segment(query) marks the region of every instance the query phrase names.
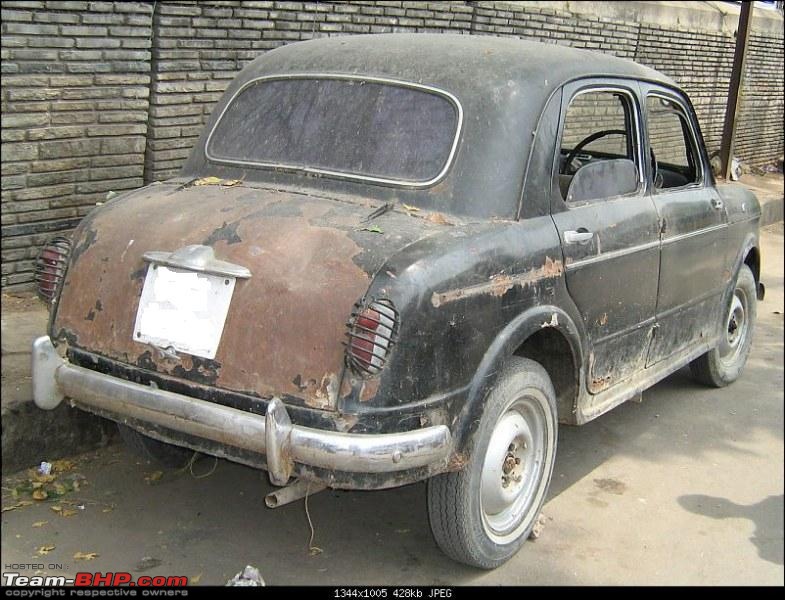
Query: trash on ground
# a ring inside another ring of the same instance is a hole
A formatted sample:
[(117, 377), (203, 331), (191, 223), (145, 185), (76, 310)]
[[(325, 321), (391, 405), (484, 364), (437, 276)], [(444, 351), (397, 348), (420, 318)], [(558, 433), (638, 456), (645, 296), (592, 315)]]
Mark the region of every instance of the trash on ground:
[(93, 560), (99, 556), (99, 554), (95, 552), (89, 552), (85, 553), (78, 551), (73, 555), (73, 559), (78, 560), (87, 560), (85, 561)]
[(244, 570), (233, 577), (232, 579), (228, 580), (226, 586), (248, 587), (255, 586), (264, 586), (266, 585), (258, 569), (252, 566), (247, 565)]
[(45, 461), (41, 462), (38, 468), (38, 473), (42, 475), (50, 475), (52, 468), (53, 464)]
[(162, 560), (149, 556), (145, 556), (136, 564), (135, 571), (145, 571), (156, 567), (162, 565)]

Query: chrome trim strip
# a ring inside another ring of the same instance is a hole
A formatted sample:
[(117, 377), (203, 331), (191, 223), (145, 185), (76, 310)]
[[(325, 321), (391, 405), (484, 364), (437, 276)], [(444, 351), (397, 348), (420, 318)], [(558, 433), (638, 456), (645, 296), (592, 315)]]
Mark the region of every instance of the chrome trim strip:
[(668, 237), (662, 240), (662, 244), (666, 245), (703, 234), (729, 227), (727, 223), (722, 223), (701, 229)]
[(73, 405), (88, 411), (96, 410), (118, 422), (135, 419), (201, 438), (266, 455), (272, 482), (287, 480), (295, 462), (331, 470), (364, 473), (389, 473), (446, 462), (452, 447), (451, 432), (445, 424), (397, 433), (383, 434), (356, 434), (321, 430), (292, 424), (281, 400), (274, 398), (269, 402), (266, 416), (255, 414), (124, 380), (74, 365), (59, 356), (48, 336), (42, 336), (33, 342), (34, 401), (38, 407), (50, 410), (56, 408), (65, 397), (70, 398)]
[(148, 251), (143, 254), (143, 260), (155, 264), (193, 271), (223, 276), (228, 276), (242, 279), (253, 276), (250, 270), (243, 266), (216, 259), (213, 248), (202, 245), (188, 245), (170, 253), (158, 251)]
[(589, 265), (639, 252), (658, 247), (660, 243), (659, 240), (650, 242), (629, 248), (625, 248), (597, 255), (567, 264), (564, 268), (568, 271), (574, 270)]
[[(209, 161), (233, 166), (243, 166), (290, 170), (345, 179), (414, 188), (424, 188), (435, 184), (442, 180), (452, 165), (462, 130), (463, 122), (463, 108), (457, 97), (448, 91), (433, 86), (388, 78), (347, 74), (315, 73), (293, 73), (287, 74), (262, 76), (246, 82), (229, 100), (216, 121), (205, 142), (205, 156)], [(457, 112), (457, 125), (452, 145), (444, 166), (436, 176), (425, 182), (394, 179), (349, 173), (287, 164), (224, 159), (213, 156), (209, 150), (212, 137), (226, 112), (240, 93), (249, 87), (261, 81), (287, 80), (288, 79), (325, 79), (362, 81), (382, 83), (426, 91), (444, 97), (452, 103)]]

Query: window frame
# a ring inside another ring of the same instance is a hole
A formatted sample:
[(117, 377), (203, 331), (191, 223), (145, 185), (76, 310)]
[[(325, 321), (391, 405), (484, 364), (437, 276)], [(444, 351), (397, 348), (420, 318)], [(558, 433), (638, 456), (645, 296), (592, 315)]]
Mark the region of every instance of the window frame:
[[(204, 146), (205, 157), (211, 162), (224, 165), (290, 171), (330, 177), (338, 179), (368, 183), (374, 183), (406, 188), (427, 188), (440, 182), (447, 174), (453, 164), (463, 128), (464, 118), (463, 108), (458, 98), (446, 90), (429, 85), (389, 78), (360, 75), (325, 73), (293, 73), (257, 77), (248, 81), (237, 90), (225, 104), (206, 138)], [(345, 80), (384, 84), (418, 90), (437, 95), (449, 101), (456, 112), (456, 127), (450, 150), (443, 166), (435, 176), (425, 181), (420, 181), (365, 175), (325, 169), (280, 163), (231, 159), (216, 157), (210, 153), (211, 141), (226, 112), (240, 94), (250, 87), (261, 82), (293, 79), (322, 80)]]
[(681, 113), (676, 115), (680, 119), (683, 137), (691, 146), (687, 159), (689, 163), (691, 153), (692, 159), (695, 163), (696, 180), (682, 186), (656, 189), (653, 178), (654, 173), (650, 163), (647, 170), (647, 184), (654, 194), (668, 193), (694, 189), (702, 189), (706, 184), (705, 167), (701, 150), (691, 112), (686, 104), (680, 97), (658, 89), (648, 89), (644, 95), (644, 125), (646, 129), (646, 139), (647, 153), (650, 158), (652, 148), (649, 121), (648, 98), (653, 97), (663, 99), (674, 104)]
[[(646, 188), (646, 177), (644, 172), (643, 147), (643, 114), (638, 92), (631, 86), (638, 85), (634, 80), (619, 84), (604, 82), (586, 83), (571, 93), (568, 100), (562, 108), (558, 130), (558, 134), (552, 170), (552, 185), (563, 206), (567, 208), (577, 208), (591, 204), (641, 196)], [(638, 175), (638, 184), (636, 190), (631, 193), (586, 201), (568, 202), (561, 194), (558, 178), (564, 130), (568, 111), (575, 98), (585, 93), (605, 92), (623, 96), (627, 103), (625, 114), (625, 128), (629, 127), (633, 128), (632, 135), (628, 136), (628, 145), (631, 141), (634, 145), (634, 161)], [(563, 87), (563, 94), (568, 93), (567, 89)]]

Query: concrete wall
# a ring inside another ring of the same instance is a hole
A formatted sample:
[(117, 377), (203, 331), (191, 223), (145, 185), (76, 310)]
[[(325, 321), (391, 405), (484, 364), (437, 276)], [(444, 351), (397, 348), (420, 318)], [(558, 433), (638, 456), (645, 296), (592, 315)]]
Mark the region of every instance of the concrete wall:
[[(389, 1), (341, 2), (218, 1), (194, 2), (163, 0), (152, 2), (93, 2), (9, 1), (2, 4), (2, 288), (9, 289), (30, 286), (33, 262), (41, 243), (56, 231), (67, 231), (110, 190), (118, 191), (174, 176), (185, 159), (211, 109), (235, 73), (260, 53), (283, 44), (320, 36), (400, 31), (507, 35), (598, 50), (633, 59), (667, 73), (682, 84), (693, 98), (710, 152), (719, 147), (739, 9), (726, 3), (632, 2), (411, 2)], [(777, 11), (756, 11), (737, 151), (747, 164), (765, 164), (783, 153), (783, 20)]]

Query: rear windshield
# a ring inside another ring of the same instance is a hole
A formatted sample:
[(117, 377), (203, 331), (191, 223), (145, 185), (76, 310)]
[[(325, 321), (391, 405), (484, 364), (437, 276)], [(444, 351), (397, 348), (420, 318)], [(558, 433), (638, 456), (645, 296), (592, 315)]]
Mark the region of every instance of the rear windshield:
[(212, 161), (304, 170), (394, 182), (421, 184), (433, 183), (447, 169), (459, 128), (459, 108), (448, 96), (426, 89), (359, 79), (288, 78), (260, 80), (241, 90), (234, 98), (219, 119), (208, 141), (207, 156)]

